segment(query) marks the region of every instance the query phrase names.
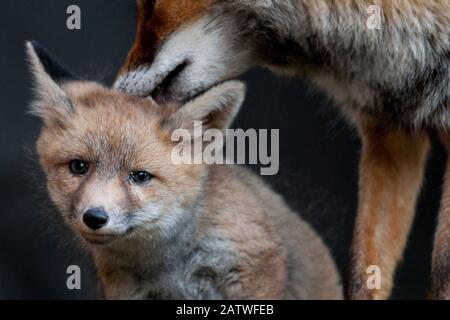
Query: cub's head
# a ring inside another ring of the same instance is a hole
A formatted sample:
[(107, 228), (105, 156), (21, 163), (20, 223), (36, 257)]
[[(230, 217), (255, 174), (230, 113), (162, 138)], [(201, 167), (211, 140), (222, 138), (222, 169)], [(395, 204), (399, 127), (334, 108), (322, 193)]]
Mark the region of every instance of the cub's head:
[[(42, 119), (43, 127), (37, 142), (37, 150), (41, 165), (47, 178), (47, 187), (51, 199), (70, 226), (88, 242), (98, 244), (110, 243), (117, 239), (141, 235), (158, 237), (174, 232), (193, 216), (190, 210), (200, 200), (208, 170), (207, 165), (175, 164), (172, 159), (172, 152), (177, 143), (171, 140), (172, 133), (180, 127), (192, 131), (195, 121), (204, 121), (204, 129), (211, 128), (222, 130), (228, 126), (243, 100), (245, 86), (238, 82), (223, 83), (184, 105), (158, 105), (150, 100), (131, 96), (108, 89), (96, 83), (77, 80), (57, 63), (36, 43), (26, 43), (35, 83), (36, 98), (31, 106), (31, 112)], [(199, 137), (192, 137), (191, 143)]]

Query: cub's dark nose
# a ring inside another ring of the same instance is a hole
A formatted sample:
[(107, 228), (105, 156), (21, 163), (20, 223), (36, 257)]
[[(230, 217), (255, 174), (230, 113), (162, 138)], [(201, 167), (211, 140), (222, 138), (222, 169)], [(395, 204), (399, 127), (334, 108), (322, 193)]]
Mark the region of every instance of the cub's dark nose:
[(109, 219), (108, 215), (104, 209), (100, 208), (93, 208), (89, 209), (84, 213), (82, 218), (85, 225), (90, 228), (90, 229), (95, 230), (99, 229), (106, 225)]

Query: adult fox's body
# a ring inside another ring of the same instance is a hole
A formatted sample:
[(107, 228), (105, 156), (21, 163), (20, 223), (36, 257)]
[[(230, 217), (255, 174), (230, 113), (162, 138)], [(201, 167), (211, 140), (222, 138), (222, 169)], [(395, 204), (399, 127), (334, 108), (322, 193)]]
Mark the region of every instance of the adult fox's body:
[(183, 105), (158, 105), (145, 99), (110, 90), (96, 83), (77, 80), (60, 67), (39, 45), (28, 43), (28, 53), (35, 79), (37, 98), (32, 105), (32, 112), (43, 120), (44, 125), (37, 143), (40, 162), (47, 178), (47, 187), (51, 199), (64, 219), (93, 255), (106, 298), (137, 299), (341, 299), (342, 295), (339, 275), (328, 249), (317, 234), (296, 214), (291, 211), (280, 197), (248, 170), (232, 165), (176, 164), (173, 160), (173, 151), (180, 142), (172, 140), (172, 134), (180, 128), (192, 133), (196, 121), (202, 121), (204, 129), (199, 136), (190, 136), (181, 142), (187, 145), (198, 143), (208, 129), (223, 133), (237, 113), (245, 95), (244, 85), (236, 81), (230, 81), (217, 86)]
[[(413, 218), (417, 197), (420, 190), (429, 145), (427, 130), (438, 130), (445, 141), (450, 140), (446, 134), (450, 127), (450, 4), (447, 0), (336, 1), (312, 0), (223, 1), (219, 0), (149, 1), (138, 1), (139, 22), (136, 41), (116, 81), (115, 87), (140, 96), (151, 96), (158, 101), (181, 101), (191, 98), (215, 84), (238, 75), (253, 66), (263, 66), (288, 75), (307, 75), (334, 98), (358, 129), (363, 142), (360, 170), (359, 208), (355, 229), (348, 292), (351, 298), (386, 298), (390, 295), (395, 268), (402, 255)], [(450, 182), (445, 183), (433, 255), (432, 291), (436, 298), (450, 298), (450, 209), (446, 201), (450, 196)], [(378, 290), (368, 290), (366, 269), (372, 265), (380, 266), (383, 286)], [(381, 14), (380, 29), (369, 29), (366, 24), (369, 15), (366, 10), (372, 5), (378, 5)]]

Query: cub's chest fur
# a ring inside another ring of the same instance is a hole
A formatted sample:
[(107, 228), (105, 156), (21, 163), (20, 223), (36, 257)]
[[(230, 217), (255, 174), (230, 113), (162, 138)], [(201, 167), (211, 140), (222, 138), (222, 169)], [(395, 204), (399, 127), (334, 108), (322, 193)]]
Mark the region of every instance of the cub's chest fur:
[(139, 252), (135, 251), (119, 255), (101, 252), (97, 253), (97, 260), (104, 263), (105, 267), (100, 267), (100, 276), (103, 280), (105, 294), (106, 298), (159, 299), (224, 299), (223, 292), (220, 290), (231, 270), (237, 266), (237, 259), (229, 249), (230, 245), (225, 239), (215, 238), (204, 239), (192, 246), (180, 241), (173, 241), (172, 245), (161, 246), (156, 249), (147, 248)]

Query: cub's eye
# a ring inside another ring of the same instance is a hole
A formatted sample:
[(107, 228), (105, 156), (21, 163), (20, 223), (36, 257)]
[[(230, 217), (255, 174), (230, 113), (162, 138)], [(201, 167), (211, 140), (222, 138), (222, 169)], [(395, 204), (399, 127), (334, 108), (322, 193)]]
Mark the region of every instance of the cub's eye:
[(140, 184), (146, 184), (150, 182), (150, 181), (153, 177), (151, 174), (145, 171), (136, 171), (130, 173), (130, 180), (135, 183)]
[(80, 160), (76, 159), (78, 160), (72, 160), (69, 165), (70, 170), (73, 174), (78, 175), (83, 175), (87, 173), (88, 169), (88, 164), (84, 161)]

